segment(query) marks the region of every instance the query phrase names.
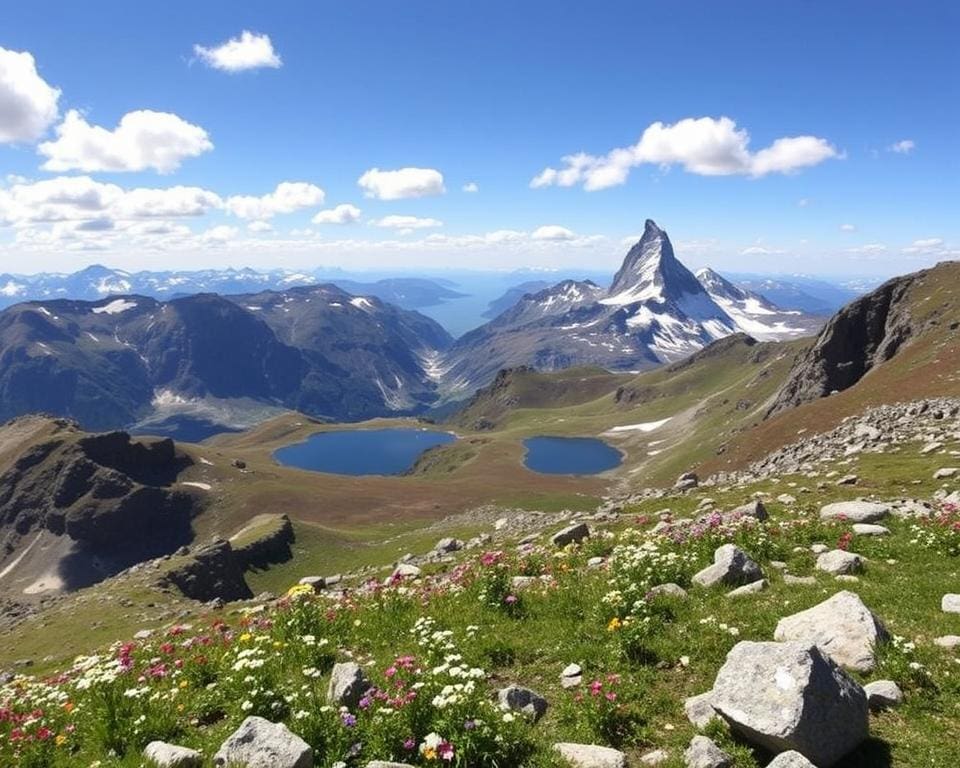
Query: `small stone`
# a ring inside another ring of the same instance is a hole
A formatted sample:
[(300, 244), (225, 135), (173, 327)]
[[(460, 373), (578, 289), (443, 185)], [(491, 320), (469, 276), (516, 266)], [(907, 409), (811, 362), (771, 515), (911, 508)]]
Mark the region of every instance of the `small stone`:
[(667, 583), (652, 587), (648, 592), (649, 596), (666, 596), (681, 599), (688, 598), (688, 592), (675, 583)]
[(762, 501), (755, 500), (739, 506), (733, 509), (729, 514), (730, 517), (738, 518), (745, 517), (752, 517), (761, 521), (768, 519), (769, 515)]
[(689, 768), (729, 768), (732, 764), (732, 758), (718, 747), (713, 741), (705, 736), (698, 735), (693, 737), (688, 748), (684, 753), (685, 765)]
[(397, 565), (388, 581), (395, 581), (399, 579), (413, 579), (419, 577), (423, 571), (417, 566), (406, 562), (402, 562)]
[(600, 566), (604, 564), (605, 560), (603, 557), (595, 556), (588, 559), (587, 566), (591, 568), (595, 568)]
[(935, 638), (933, 642), (940, 647), (948, 649), (952, 649), (960, 647), (960, 635), (946, 635)]
[(153, 630), (149, 629), (143, 629), (136, 632), (133, 636), (134, 639), (140, 641), (148, 639), (153, 635)]
[[(375, 760), (367, 763), (365, 768), (415, 768), (411, 764), (405, 763), (400, 763), (388, 761)], [(341, 764), (343, 768), (347, 768), (346, 762)]]
[(939, 468), (933, 475), (933, 479), (938, 480), (951, 478), (955, 476), (960, 472), (960, 468), (953, 467)]
[(789, 574), (784, 574), (783, 579), (785, 584), (806, 586), (815, 585), (817, 582), (815, 577), (811, 576), (797, 576)]
[(894, 708), (900, 705), (903, 699), (903, 693), (899, 687), (894, 681), (886, 680), (881, 680), (869, 683), (864, 686), (864, 690), (867, 695), (870, 709), (874, 711), (881, 711), (887, 709)]
[(943, 443), (934, 441), (926, 444), (921, 450), (921, 454), (926, 455), (938, 450), (943, 447)]
[(828, 504), (822, 507), (820, 511), (820, 518), (826, 520), (835, 520), (839, 519), (846, 520), (852, 523), (871, 523), (882, 519), (890, 514), (890, 507), (884, 504), (862, 501), (847, 501)]
[(641, 756), (639, 759), (640, 765), (651, 766), (658, 766), (665, 762), (669, 759), (669, 753), (663, 749), (656, 749)]
[(331, 705), (355, 708), (371, 686), (362, 668), (356, 662), (344, 662), (335, 664), (332, 670), (327, 692), (327, 700)]
[(201, 753), (192, 749), (159, 741), (151, 741), (144, 750), (143, 755), (147, 762), (158, 768), (200, 768), (203, 760)]
[(810, 546), (810, 551), (814, 554), (822, 554), (829, 551), (830, 548), (826, 545), (821, 543), (815, 543)]
[(835, 575), (842, 574), (849, 574), (862, 571), (863, 563), (863, 558), (859, 555), (843, 550), (836, 549), (822, 554), (818, 557), (815, 567), (819, 570)]
[(796, 497), (790, 494), (783, 493), (776, 497), (777, 501), (785, 505), (794, 505), (797, 501)]
[(684, 710), (687, 717), (690, 722), (699, 729), (703, 729), (714, 719), (719, 716), (711, 703), (711, 691), (708, 692), (687, 698), (684, 703)]
[(434, 548), (435, 551), (445, 553), (449, 553), (461, 550), (465, 544), (461, 540), (449, 537), (445, 537), (438, 541)]
[(862, 523), (857, 523), (852, 526), (853, 533), (858, 536), (884, 536), (890, 534), (890, 530), (886, 527), (881, 525)]
[(572, 543), (578, 543), (590, 536), (590, 531), (589, 526), (585, 523), (578, 523), (569, 526), (554, 534), (551, 540), (554, 545), (558, 547), (564, 547)]
[(941, 603), (941, 608), (944, 613), (960, 613), (960, 594), (947, 594), (943, 596)]
[(498, 691), (498, 699), (501, 709), (511, 711), (518, 711), (530, 717), (536, 722), (544, 715), (548, 707), (547, 700), (535, 692), (527, 688), (512, 685)]
[(790, 750), (779, 754), (768, 764), (766, 768), (818, 768), (814, 764), (803, 755), (796, 751)]
[(553, 748), (568, 762), (575, 768), (627, 768), (627, 759), (624, 753), (609, 747), (571, 743), (556, 743)]
[(314, 592), (320, 592), (324, 590), (326, 585), (324, 577), (318, 576), (306, 576), (299, 579), (299, 584), (311, 587)]
[(766, 589), (769, 585), (766, 579), (763, 579), (744, 585), (726, 593), (726, 597), (731, 598), (741, 597), (756, 594)]
[(849, 474), (840, 478), (836, 481), (836, 485), (840, 486), (853, 485), (857, 484), (860, 478), (855, 474)]
[(726, 544), (717, 548), (714, 554), (714, 563), (693, 576), (693, 581), (699, 585), (708, 587), (720, 584), (731, 586), (736, 586), (760, 580), (763, 576), (760, 566), (738, 547), (732, 544)]

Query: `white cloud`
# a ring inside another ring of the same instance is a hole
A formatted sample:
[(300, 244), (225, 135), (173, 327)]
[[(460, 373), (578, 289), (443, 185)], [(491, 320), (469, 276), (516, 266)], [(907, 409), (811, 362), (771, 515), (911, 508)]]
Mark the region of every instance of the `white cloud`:
[(267, 222), (258, 220), (252, 222), (247, 225), (248, 230), (255, 233), (263, 233), (272, 231), (273, 227)]
[(325, 193), (321, 188), (313, 184), (304, 182), (280, 182), (274, 191), (262, 196), (236, 195), (226, 199), (225, 206), (233, 214), (244, 219), (265, 220), (279, 214), (286, 214), (324, 203)]
[(376, 220), (371, 220), (371, 224), (378, 227), (397, 229), (404, 233), (408, 233), (418, 229), (433, 228), (443, 226), (443, 222), (434, 218), (423, 218), (414, 216), (402, 215), (389, 215)]
[(851, 247), (846, 249), (846, 252), (852, 254), (870, 256), (885, 253), (888, 249), (886, 245), (881, 243), (870, 243), (859, 246)]
[(167, 188), (135, 188), (124, 192), (115, 209), (116, 215), (121, 218), (173, 217), (186, 217), (199, 216), (211, 210), (222, 207), (222, 200), (217, 194), (199, 187), (176, 186)]
[(0, 143), (33, 141), (39, 138), (56, 119), (58, 114), (58, 101), (61, 91), (51, 86), (38, 74), (33, 56), (28, 52), (19, 52), (0, 47)]
[(239, 231), (236, 227), (225, 225), (218, 225), (209, 229), (202, 233), (201, 237), (204, 241), (212, 243), (223, 243), (231, 240), (235, 238)]
[(809, 206), (811, 201), (807, 198), (801, 198), (797, 203), (798, 207), (804, 208)]
[(474, 193), (479, 192), (479, 187), (477, 183), (472, 181), (463, 185), (462, 191), (468, 193)]
[(887, 147), (888, 151), (900, 154), (910, 154), (916, 147), (916, 142), (910, 139), (903, 139)]
[(333, 208), (319, 211), (312, 219), (312, 222), (318, 224), (346, 224), (353, 223), (359, 220), (362, 212), (358, 207), (350, 204), (340, 204)]
[(946, 253), (945, 243), (942, 238), (933, 237), (914, 240), (911, 245), (902, 249), (903, 252), (909, 254), (924, 254), (937, 255)]
[(364, 191), (366, 197), (384, 200), (391, 200), (426, 197), (443, 194), (445, 190), (443, 176), (438, 170), (426, 168), (407, 167), (396, 170), (383, 171), (378, 168), (373, 168), (367, 171), (359, 178), (357, 183)]
[(784, 137), (777, 139), (769, 146), (753, 153), (749, 150), (750, 136), (746, 129), (738, 128), (734, 121), (726, 117), (685, 118), (669, 126), (659, 121), (647, 126), (637, 144), (623, 148), (616, 148), (602, 156), (580, 153), (563, 157), (564, 167), (559, 169), (548, 167), (529, 182), (532, 188), (551, 186), (570, 187), (581, 183), (587, 192), (624, 184), (632, 169), (645, 163), (665, 167), (679, 165), (688, 172), (700, 175), (744, 175), (758, 177), (773, 173), (791, 173), (820, 163), (829, 158), (841, 157), (841, 153), (824, 139), (813, 136)]
[(781, 255), (785, 253), (783, 249), (770, 248), (763, 246), (751, 246), (741, 250), (740, 255), (746, 256), (769, 255)]
[(857, 227), (855, 225), (848, 223), (844, 223), (839, 226), (840, 231), (845, 232), (852, 232), (856, 231)]
[(545, 225), (535, 229), (531, 236), (533, 240), (550, 241), (568, 241), (576, 239), (576, 234), (569, 229), (558, 225)]
[(215, 47), (206, 47), (198, 44), (194, 45), (194, 52), (199, 59), (212, 68), (232, 73), (261, 68), (279, 68), (282, 64), (281, 58), (275, 51), (268, 35), (255, 33), (244, 30), (239, 37), (231, 39)]
[(185, 158), (194, 157), (214, 148), (205, 129), (188, 122), (173, 113), (139, 110), (125, 114), (115, 129), (110, 130), (88, 123), (80, 112), (71, 109), (61, 124), (56, 129), (57, 139), (39, 144), (38, 152), (48, 158), (43, 165), (44, 170), (57, 171), (79, 170), (86, 172), (109, 171), (140, 171), (151, 168), (161, 173), (169, 173), (177, 169)]

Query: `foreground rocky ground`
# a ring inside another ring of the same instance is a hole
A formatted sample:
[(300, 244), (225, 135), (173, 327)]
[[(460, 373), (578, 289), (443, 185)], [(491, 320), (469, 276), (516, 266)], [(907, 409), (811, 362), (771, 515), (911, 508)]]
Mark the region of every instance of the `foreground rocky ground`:
[(937, 402), (868, 413), (828, 436), (808, 436), (747, 474), (706, 480), (684, 477), (675, 491), (653, 491), (610, 502), (586, 516), (482, 513), (488, 532), (465, 542), (447, 535), (429, 552), (402, 559), (386, 576), (365, 571), (343, 577), (309, 576), (282, 598), (239, 602), (128, 639), (46, 677), (9, 676), (0, 692), (0, 764), (31, 766), (393, 766), (691, 766), (954, 766), (960, 763), (960, 491), (960, 426), (955, 402)]

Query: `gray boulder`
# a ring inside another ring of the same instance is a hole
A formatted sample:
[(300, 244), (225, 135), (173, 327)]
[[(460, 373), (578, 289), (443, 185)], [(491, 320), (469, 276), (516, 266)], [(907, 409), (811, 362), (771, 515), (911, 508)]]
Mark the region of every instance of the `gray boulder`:
[(648, 592), (648, 596), (666, 596), (674, 598), (683, 599), (688, 597), (688, 592), (675, 583), (667, 583), (652, 587)]
[(711, 703), (712, 692), (708, 692), (687, 698), (684, 703), (684, 710), (687, 717), (690, 722), (699, 729), (703, 729), (713, 720), (719, 716)]
[(765, 768), (816, 768), (818, 767), (800, 753), (792, 750), (777, 755)]
[(195, 750), (159, 741), (153, 741), (148, 744), (144, 750), (143, 755), (147, 763), (159, 768), (201, 768), (203, 759), (201, 753)]
[(250, 716), (243, 721), (237, 730), (224, 741), (213, 760), (214, 766), (232, 768), (236, 766), (244, 768), (312, 768), (314, 763), (313, 750), (304, 740), (289, 731), (285, 725), (271, 722), (260, 717)]
[(375, 760), (367, 763), (366, 768), (413, 768), (415, 767), (407, 763), (401, 763), (386, 761)]
[(718, 747), (711, 739), (701, 735), (695, 735), (684, 753), (685, 765), (689, 768), (729, 768), (733, 763), (732, 758)]
[(756, 594), (766, 589), (769, 585), (766, 579), (761, 579), (731, 590), (725, 596), (729, 598), (736, 598)]
[(861, 571), (863, 566), (863, 559), (860, 555), (840, 549), (836, 549), (824, 553), (818, 556), (815, 567), (818, 570), (835, 575), (848, 575)]
[(897, 707), (902, 703), (903, 697), (902, 691), (894, 681), (888, 680), (880, 680), (871, 682), (864, 686), (864, 690), (868, 698), (868, 703), (871, 710), (878, 711)]
[(889, 535), (890, 531), (887, 527), (875, 524), (861, 523), (857, 523), (852, 526), (853, 533), (858, 536), (882, 536)]
[(435, 551), (445, 553), (449, 553), (461, 550), (464, 545), (463, 541), (461, 540), (449, 537), (445, 537), (438, 541), (434, 548)]
[(828, 504), (820, 509), (820, 518), (826, 520), (842, 519), (854, 523), (871, 523), (882, 519), (890, 514), (890, 507), (885, 504), (863, 501), (847, 501)]
[(729, 514), (730, 517), (752, 517), (761, 521), (768, 519), (769, 515), (763, 502), (759, 500), (755, 500), (734, 508)]
[(585, 523), (576, 523), (565, 528), (553, 535), (551, 539), (552, 543), (558, 547), (563, 547), (573, 543), (578, 543), (590, 536), (590, 531), (589, 526)]
[(574, 768), (627, 768), (627, 759), (624, 753), (609, 747), (571, 743), (555, 743), (554, 750)]
[(870, 611), (857, 594), (849, 591), (842, 591), (811, 608), (781, 619), (778, 623), (774, 633), (775, 640), (813, 643), (840, 665), (859, 672), (870, 672), (876, 665), (875, 649), (878, 643), (888, 639), (888, 634), (882, 622)]
[(774, 753), (792, 750), (800, 752), (820, 768), (829, 768), (868, 737), (868, 700), (861, 686), (813, 644), (742, 641), (731, 650), (717, 676), (712, 693), (712, 705), (729, 723), (731, 727), (749, 741)]
[(745, 552), (735, 545), (731, 544), (726, 544), (721, 546), (715, 551), (713, 564), (694, 575), (693, 581), (699, 585), (708, 587), (721, 584), (733, 587), (757, 581), (763, 578), (762, 569)]
[(946, 613), (960, 613), (960, 594), (946, 594), (942, 597), (941, 604), (941, 610)]
[(498, 701), (501, 709), (506, 710), (518, 711), (530, 717), (535, 721), (539, 720), (545, 713), (548, 707), (547, 700), (535, 692), (527, 688), (512, 685), (502, 689), (498, 692)]
[(327, 700), (331, 705), (355, 708), (371, 686), (362, 668), (354, 662), (336, 663), (332, 670), (327, 692)]

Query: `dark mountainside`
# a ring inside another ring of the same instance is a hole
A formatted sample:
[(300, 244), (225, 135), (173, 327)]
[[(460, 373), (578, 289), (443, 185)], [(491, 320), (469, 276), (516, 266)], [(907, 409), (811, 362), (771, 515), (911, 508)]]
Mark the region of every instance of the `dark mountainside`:
[(73, 418), (89, 429), (108, 429), (126, 426), (151, 414), (165, 401), (181, 402), (205, 398), (232, 399), (243, 398), (334, 419), (349, 420), (423, 410), (439, 398), (431, 361), (449, 345), (452, 339), (437, 323), (415, 312), (399, 309), (374, 298), (359, 298), (329, 285), (229, 297), (200, 294), (163, 303), (143, 296), (116, 297), (95, 302), (62, 300), (21, 304), (0, 312), (0, 420), (38, 411)]
[(928, 272), (924, 271), (890, 280), (872, 292), (850, 303), (830, 319), (813, 344), (798, 360), (767, 416), (772, 416), (783, 411), (846, 389), (854, 385), (875, 366), (893, 357), (916, 332), (912, 322), (909, 304), (904, 300), (912, 286)]
[(77, 589), (144, 560), (171, 552), (192, 540), (191, 520), (203, 509), (202, 498), (192, 491), (174, 489), (179, 473), (194, 463), (169, 440), (132, 440), (124, 431), (91, 435), (79, 431), (74, 425), (64, 421), (43, 422), (39, 417), (27, 417), (22, 423), (37, 422), (46, 432), (45, 437), (25, 448), (0, 476), (0, 538), (6, 553), (29, 546), (34, 537), (47, 539), (41, 549), (51, 552), (41, 563), (65, 589)]

